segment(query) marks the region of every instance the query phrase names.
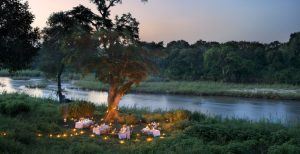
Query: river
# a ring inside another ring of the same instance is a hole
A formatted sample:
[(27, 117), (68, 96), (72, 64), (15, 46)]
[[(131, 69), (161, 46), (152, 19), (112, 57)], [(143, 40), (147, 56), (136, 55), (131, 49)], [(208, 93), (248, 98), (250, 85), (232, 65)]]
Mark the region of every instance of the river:
[[(143, 94), (128, 94), (123, 97), (120, 104), (122, 106), (143, 108), (147, 108), (151, 110), (160, 109), (166, 110), (177, 109), (184, 109), (192, 111), (198, 111), (211, 116), (220, 116), (223, 118), (231, 118), (246, 119), (254, 121), (267, 120), (274, 122), (289, 123), (300, 122), (300, 101), (273, 100), (261, 99), (236, 98), (234, 97), (220, 97), (212, 96), (214, 97), (194, 96), (171, 95)], [(6, 92), (7, 93), (24, 93), (34, 97), (57, 99), (56, 92), (56, 87), (55, 83), (50, 82), (46, 88), (27, 88), (25, 84), (42, 82), (43, 79), (17, 80), (13, 80), (10, 78), (4, 77), (0, 77), (0, 93)], [(88, 91), (82, 90), (76, 87), (71, 82), (62, 84), (66, 97), (73, 100), (83, 100), (95, 103), (96, 105), (105, 104), (107, 97), (107, 93), (98, 91)]]

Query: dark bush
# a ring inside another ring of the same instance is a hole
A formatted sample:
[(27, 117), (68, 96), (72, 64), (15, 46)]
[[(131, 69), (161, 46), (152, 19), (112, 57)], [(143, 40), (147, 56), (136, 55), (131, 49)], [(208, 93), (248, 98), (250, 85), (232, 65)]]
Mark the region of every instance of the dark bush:
[(298, 146), (287, 144), (283, 144), (281, 145), (277, 145), (270, 147), (268, 153), (273, 154), (299, 154), (300, 152), (300, 147)]
[(0, 153), (22, 153), (23, 147), (20, 143), (13, 140), (4, 138), (0, 138)]
[(8, 101), (9, 102), (2, 103), (0, 106), (0, 112), (5, 115), (14, 116), (18, 115), (19, 114), (26, 113), (30, 112), (31, 108), (30, 109), (30, 105), (27, 104), (19, 101), (14, 102)]

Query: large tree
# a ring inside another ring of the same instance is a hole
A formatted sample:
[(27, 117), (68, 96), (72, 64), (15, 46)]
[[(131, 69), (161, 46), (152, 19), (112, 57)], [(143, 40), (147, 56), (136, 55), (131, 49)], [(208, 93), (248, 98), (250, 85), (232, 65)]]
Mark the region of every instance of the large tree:
[(155, 68), (152, 62), (151, 55), (154, 55), (155, 51), (151, 52), (144, 47), (142, 42), (139, 41), (139, 30), (138, 26), (139, 24), (131, 14), (124, 14), (120, 16), (116, 16), (114, 21), (110, 17), (110, 8), (121, 2), (121, 0), (91, 0), (98, 7), (98, 13), (95, 13), (95, 17), (91, 24), (94, 25), (95, 32), (94, 33), (99, 43), (98, 49), (91, 52), (78, 53), (78, 59), (84, 67), (86, 72), (92, 72), (96, 74), (99, 81), (109, 84), (108, 99), (107, 98), (108, 105), (108, 109), (104, 119), (105, 121), (122, 120), (117, 110), (121, 99), (131, 87), (133, 84), (138, 84), (148, 76)]
[(71, 62), (73, 57), (78, 50), (89, 50), (90, 47), (97, 47), (88, 43), (93, 43), (91, 36), (92, 27), (90, 26), (90, 22), (94, 16), (92, 12), (88, 9), (82, 6), (77, 6), (73, 10), (64, 12), (60, 12), (52, 14), (48, 20), (47, 25), (48, 25), (43, 31), (43, 39), (44, 41), (38, 57), (39, 59), (38, 61), (40, 69), (50, 78), (56, 77), (58, 89), (57, 90), (57, 94), (60, 102), (64, 102), (64, 97), (62, 93), (61, 82), (61, 77), (66, 68), (73, 66)]
[(23, 3), (19, 0), (1, 0), (0, 3), (0, 68), (6, 68), (12, 71), (24, 68), (30, 66), (32, 59), (36, 54), (39, 47), (38, 39), (39, 39), (38, 29), (36, 28), (34, 29), (31, 25), (34, 19), (34, 15), (29, 11), (28, 4), (27, 2)]

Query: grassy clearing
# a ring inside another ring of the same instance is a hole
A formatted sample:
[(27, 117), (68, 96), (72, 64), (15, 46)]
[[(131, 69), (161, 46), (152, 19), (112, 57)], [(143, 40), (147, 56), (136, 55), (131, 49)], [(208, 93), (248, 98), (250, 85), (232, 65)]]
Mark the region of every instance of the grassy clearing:
[[(117, 137), (112, 135), (92, 137), (89, 129), (85, 129), (82, 135), (70, 137), (73, 132), (71, 127), (64, 127), (60, 107), (63, 105), (51, 100), (34, 98), (23, 95), (11, 94), (7, 95), (0, 95), (0, 153), (300, 153), (300, 125), (287, 127), (279, 124), (273, 124), (265, 122), (253, 123), (243, 120), (223, 120), (219, 118), (209, 117), (199, 113), (192, 113), (185, 111), (174, 111), (168, 112), (160, 111), (150, 112), (146, 109), (128, 108), (121, 108), (120, 110), (123, 116), (132, 116), (138, 119), (134, 121), (142, 121), (134, 125), (138, 128), (133, 134), (132, 139), (121, 144)], [(161, 123), (162, 130), (166, 135), (162, 138), (155, 138), (151, 141), (147, 141), (148, 136), (142, 135), (138, 137), (137, 133), (149, 120), (154, 120)], [(96, 120), (104, 114), (105, 110), (105, 106), (97, 106), (94, 115)], [(75, 123), (70, 121), (68, 125), (73, 126)], [(64, 138), (63, 134), (67, 134)]]
[[(277, 99), (281, 99), (300, 100), (300, 86), (296, 86), (285, 84), (244, 84), (226, 83), (218, 82), (200, 81), (196, 82), (176, 81), (171, 81), (169, 82), (144, 82), (139, 85), (132, 88), (132, 92), (153, 93), (179, 94), (190, 95), (227, 96), (239, 97), (260, 98)], [(78, 80), (80, 81), (75, 82), (75, 85), (83, 89), (96, 90), (107, 90), (108, 86), (97, 81), (88, 79)]]

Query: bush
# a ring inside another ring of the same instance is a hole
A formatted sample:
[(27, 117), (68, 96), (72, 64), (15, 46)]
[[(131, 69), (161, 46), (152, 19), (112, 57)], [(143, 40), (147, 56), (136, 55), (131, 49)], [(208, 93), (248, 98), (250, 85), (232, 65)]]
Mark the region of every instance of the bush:
[(165, 118), (161, 115), (163, 114), (155, 113), (157, 114), (146, 114), (142, 115), (143, 120), (148, 123), (152, 122), (153, 121), (160, 122), (164, 121)]
[(61, 109), (62, 115), (63, 115), (69, 118), (73, 118), (78, 119), (84, 117), (93, 117), (96, 107), (93, 103), (83, 102), (76, 102), (71, 104), (70, 104), (66, 106), (62, 106)]
[(20, 143), (10, 139), (6, 139), (0, 138), (0, 153), (22, 153), (23, 147)]
[(7, 102), (0, 104), (0, 112), (3, 114), (11, 116), (15, 116), (22, 113), (29, 113), (31, 109), (30, 107), (31, 106), (22, 102), (18, 101), (10, 102), (12, 101), (7, 101)]
[(298, 146), (287, 144), (283, 144), (281, 145), (277, 145), (270, 147), (268, 153), (273, 154), (297, 154), (297, 153), (299, 154), (300, 152), (300, 147)]
[(129, 115), (125, 115), (123, 116), (124, 120), (124, 123), (129, 124), (137, 124), (138, 123), (138, 119), (136, 118), (137, 117), (131, 114)]

